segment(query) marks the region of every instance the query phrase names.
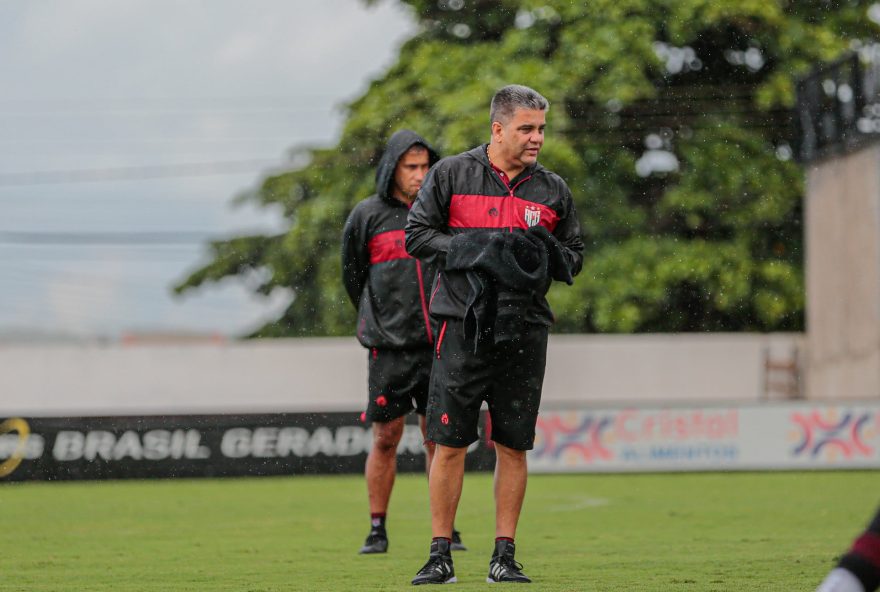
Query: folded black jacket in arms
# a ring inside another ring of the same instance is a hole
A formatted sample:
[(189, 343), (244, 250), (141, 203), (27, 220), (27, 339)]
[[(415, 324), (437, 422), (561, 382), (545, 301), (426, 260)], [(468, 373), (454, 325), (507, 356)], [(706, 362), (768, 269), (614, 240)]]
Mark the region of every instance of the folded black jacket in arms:
[(527, 311), (533, 306), (535, 298), (543, 295), (544, 288), (551, 277), (572, 284), (572, 277), (561, 244), (541, 226), (526, 232), (478, 231), (456, 235), (450, 240), (445, 269), (449, 273), (464, 273), (470, 286), (463, 320), (465, 339), (473, 340), (475, 352), (481, 340), (488, 339), (496, 343), (510, 340), (521, 334)]

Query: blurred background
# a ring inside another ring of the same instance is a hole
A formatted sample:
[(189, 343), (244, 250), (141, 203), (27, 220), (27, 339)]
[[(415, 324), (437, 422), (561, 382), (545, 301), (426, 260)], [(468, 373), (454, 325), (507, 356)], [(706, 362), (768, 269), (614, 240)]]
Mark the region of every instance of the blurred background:
[[(205, 461), (198, 443), (210, 424), (215, 449), (238, 425), (296, 427), (319, 439), (332, 432), (335, 449), (357, 472), (370, 442), (357, 418), (364, 403), (365, 354), (353, 338), (355, 315), (340, 282), (340, 230), (353, 205), (374, 192), (374, 170), (388, 137), (399, 128), (415, 129), (444, 154), (454, 154), (488, 140), (488, 104), (495, 90), (513, 81), (535, 87), (551, 101), (542, 163), (562, 176), (571, 188), (586, 241), (585, 267), (573, 286), (555, 286), (548, 296), (555, 314), (544, 394), (546, 446), (532, 460), (547, 470), (637, 470), (784, 467), (877, 467), (880, 447), (880, 297), (880, 77), (878, 2), (604, 1), (573, 3), (566, 0), (329, 0), (321, 2), (135, 1), (74, 0), (0, 3), (0, 344), (0, 415), (25, 422), (35, 432), (0, 426), (0, 458), (15, 460), (15, 478), (104, 474), (107, 465), (74, 467), (51, 453), (56, 431), (68, 421), (106, 447), (90, 458), (127, 459), (116, 476), (153, 475), (165, 470), (113, 443), (141, 440), (150, 429), (189, 429), (194, 460)], [(634, 449), (620, 436), (597, 436), (605, 426), (630, 425), (629, 405), (639, 410), (646, 427)], [(240, 474), (288, 472), (292, 448), (277, 449), (278, 465), (231, 465), (222, 470)], [(169, 414), (195, 414), (209, 419), (164, 421)], [(284, 413), (340, 413), (333, 420)], [(610, 457), (584, 452), (613, 444)], [(97, 417), (126, 417), (100, 428)], [(198, 462), (186, 474), (205, 474)], [(582, 447), (565, 453), (565, 441)]]
[(299, 3), (264, 1), (257, 7), (230, 1), (181, 3), (172, 1), (119, 3), (86, 0), (71, 2), (3, 2), (0, 10), (0, 222), (0, 340), (119, 339), (123, 334), (162, 333), (244, 335), (278, 316), (291, 298), (283, 289), (268, 298), (254, 297), (244, 276), (182, 298), (174, 298), (170, 287), (207, 259), (207, 241), (243, 233), (280, 231), (289, 226), (278, 207), (234, 206), (234, 197), (251, 192), (270, 171), (292, 169), (297, 161), (292, 148), (335, 144), (345, 117), (344, 106), (394, 62), (398, 47), (417, 30), (412, 13), (390, 1), (371, 8), (356, 0)]
[[(812, 589), (876, 503), (876, 472), (880, 465), (880, 4), (871, 0), (148, 0), (0, 0), (0, 494), (12, 527), (0, 543), (0, 556), (14, 566), (2, 589), (363, 589), (363, 581), (408, 583), (427, 533), (423, 437), (411, 414), (396, 457), (402, 478), (395, 494), (395, 561), (366, 564), (355, 555), (368, 505), (361, 476), (374, 434), (360, 416), (367, 397), (367, 355), (354, 338), (355, 313), (341, 285), (340, 244), (343, 223), (354, 205), (374, 192), (375, 166), (392, 132), (412, 128), (448, 156), (489, 140), (488, 102), (499, 87), (515, 82), (535, 88), (551, 101), (541, 162), (568, 181), (580, 217), (586, 246), (584, 267), (573, 286), (554, 286), (548, 296), (555, 315), (530, 473), (585, 473), (534, 476), (520, 540), (546, 589), (707, 590)], [(494, 443), (484, 417), (466, 460), (469, 499), (456, 519), (473, 550), (458, 563), (465, 578), (488, 542)], [(193, 481), (167, 478), (270, 475), (285, 478)], [(19, 481), (118, 480), (129, 483), (51, 485)]]

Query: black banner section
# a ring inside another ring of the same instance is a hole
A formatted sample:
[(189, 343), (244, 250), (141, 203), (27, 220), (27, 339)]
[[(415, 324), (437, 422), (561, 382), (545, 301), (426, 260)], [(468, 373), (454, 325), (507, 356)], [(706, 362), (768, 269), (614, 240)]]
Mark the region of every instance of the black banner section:
[[(292, 413), (288, 414), (151, 416), (56, 418), (8, 418), (0, 423), (0, 481), (154, 478), (172, 478), (361, 473), (372, 441), (371, 427), (361, 422), (357, 413)], [(425, 455), (416, 416), (410, 415), (398, 451), (398, 470), (402, 472), (424, 472)], [(481, 439), (468, 449), (466, 470), (493, 470), (495, 458), (494, 451), (486, 433), (484, 415), (480, 428)]]

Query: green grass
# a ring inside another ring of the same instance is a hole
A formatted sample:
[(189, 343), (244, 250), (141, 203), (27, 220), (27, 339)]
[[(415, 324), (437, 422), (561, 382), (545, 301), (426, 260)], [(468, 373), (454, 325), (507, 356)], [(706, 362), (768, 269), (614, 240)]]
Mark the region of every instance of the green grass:
[[(368, 528), (364, 479), (355, 476), (118, 482), (6, 484), (0, 487), (0, 590), (54, 591), (150, 591), (410, 590), (409, 580), (426, 559), (430, 533), (425, 478), (414, 475), (399, 476), (389, 516), (390, 551), (386, 556), (358, 556), (356, 552)], [(536, 583), (531, 589), (553, 591), (704, 591), (813, 590), (833, 561), (869, 519), (878, 501), (876, 472), (631, 475), (532, 475), (517, 538), (517, 556)], [(471, 550), (454, 555), (459, 591), (483, 590), (494, 533), (490, 474), (467, 474), (457, 524)]]

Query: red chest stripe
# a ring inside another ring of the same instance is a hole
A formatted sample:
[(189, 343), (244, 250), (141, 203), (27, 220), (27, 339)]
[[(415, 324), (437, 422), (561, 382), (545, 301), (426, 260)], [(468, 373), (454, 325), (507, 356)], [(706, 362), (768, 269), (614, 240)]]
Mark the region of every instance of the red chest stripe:
[(518, 228), (525, 229), (538, 223), (552, 232), (560, 219), (555, 211), (549, 207), (513, 196), (493, 196), (466, 194), (454, 194), (451, 200), (449, 214), (449, 227), (462, 228)]
[(405, 234), (404, 230), (395, 230), (378, 234), (372, 237), (368, 243), (368, 248), (370, 255), (370, 263), (373, 264), (399, 259), (407, 259), (412, 257), (405, 251)]

